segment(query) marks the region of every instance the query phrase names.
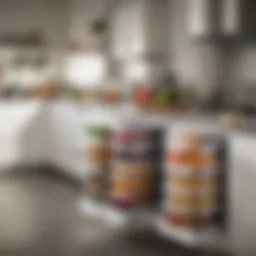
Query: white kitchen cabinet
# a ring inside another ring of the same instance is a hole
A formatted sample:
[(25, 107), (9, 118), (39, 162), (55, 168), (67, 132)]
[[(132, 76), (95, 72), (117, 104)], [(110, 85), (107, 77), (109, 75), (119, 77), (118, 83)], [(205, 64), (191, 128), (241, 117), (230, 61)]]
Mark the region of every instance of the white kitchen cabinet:
[(230, 35), (237, 35), (239, 32), (241, 24), (240, 25), (241, 19), (241, 0), (223, 0), (222, 3), (222, 13), (221, 19), (222, 29), (223, 33)]
[(122, 59), (126, 59), (137, 58), (142, 56), (151, 57), (160, 57), (165, 56), (165, 52), (167, 51), (168, 45), (167, 39), (168, 39), (168, 0), (132, 0), (126, 1), (120, 0), (113, 14), (111, 23), (112, 33), (111, 32), (112, 53), (115, 58)]
[(214, 0), (189, 0), (187, 8), (188, 20), (187, 19), (188, 25), (188, 31), (191, 36), (195, 37), (199, 37), (212, 36), (212, 34), (216, 31), (214, 31), (216, 23), (215, 19), (214, 21), (214, 17), (213, 6)]
[(231, 147), (230, 167), (229, 190), (229, 194), (228, 194), (230, 203), (229, 218), (230, 245), (235, 255), (239, 256), (246, 255), (251, 256), (255, 255), (256, 246), (255, 242), (256, 230), (256, 209), (255, 202), (256, 186), (255, 157), (256, 141), (254, 136), (246, 135), (232, 136)]
[(0, 157), (0, 172), (11, 169), (10, 167), (15, 167), (21, 164), (30, 165), (36, 165), (44, 163), (46, 160), (47, 144), (48, 140), (47, 127), (47, 107), (43, 106), (43, 102), (4, 102), (4, 101), (0, 103), (0, 148), (1, 152)]
[(196, 37), (202, 37), (207, 38), (215, 36), (222, 37), (233, 35), (237, 35), (239, 32), (241, 24), (241, 17), (242, 13), (241, 8), (241, 0), (223, 0), (219, 1), (213, 0), (188, 0), (187, 12), (188, 20), (188, 31), (191, 36)]
[(0, 36), (12, 35), (16, 35), (21, 36), (26, 34), (32, 32), (40, 33), (45, 41), (50, 46), (62, 47), (66, 44), (67, 40), (67, 31), (69, 20), (69, 6), (70, 4), (68, 0), (58, 1), (60, 0), (39, 0), (35, 1), (27, 0), (18, 1), (0, 1), (0, 20), (1, 24), (0, 29)]

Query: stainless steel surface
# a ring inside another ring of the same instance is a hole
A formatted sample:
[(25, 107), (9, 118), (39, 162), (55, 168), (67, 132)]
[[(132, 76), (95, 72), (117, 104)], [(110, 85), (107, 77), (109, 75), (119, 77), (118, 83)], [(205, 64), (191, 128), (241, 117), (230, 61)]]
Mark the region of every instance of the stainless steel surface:
[(238, 35), (239, 31), (241, 28), (241, 0), (222, 0), (222, 5), (221, 25), (223, 33), (230, 35)]
[(216, 36), (220, 37), (227, 36), (237, 36), (240, 31), (241, 27), (241, 0), (189, 0), (188, 17), (189, 17), (188, 30), (191, 35), (195, 37), (211, 38)]

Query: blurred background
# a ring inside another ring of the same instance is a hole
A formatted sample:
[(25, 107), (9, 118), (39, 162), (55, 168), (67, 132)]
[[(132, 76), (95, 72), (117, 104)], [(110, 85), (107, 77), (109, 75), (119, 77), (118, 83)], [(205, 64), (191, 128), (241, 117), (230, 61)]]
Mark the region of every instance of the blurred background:
[(125, 255), (129, 253), (135, 255), (255, 255), (256, 211), (253, 202), (255, 192), (256, 106), (256, 0), (18, 0), (0, 0), (0, 228), (0, 255), (7, 255)]

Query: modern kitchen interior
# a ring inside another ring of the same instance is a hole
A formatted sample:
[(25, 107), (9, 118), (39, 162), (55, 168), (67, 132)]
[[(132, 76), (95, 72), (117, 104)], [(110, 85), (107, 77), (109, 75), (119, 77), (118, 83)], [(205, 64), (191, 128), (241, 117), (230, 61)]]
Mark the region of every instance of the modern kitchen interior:
[(0, 0), (0, 112), (0, 255), (26, 255), (98, 256), (103, 255), (206, 256), (256, 256), (256, 207), (253, 203), (256, 192), (256, 100), (256, 0), (15, 0)]

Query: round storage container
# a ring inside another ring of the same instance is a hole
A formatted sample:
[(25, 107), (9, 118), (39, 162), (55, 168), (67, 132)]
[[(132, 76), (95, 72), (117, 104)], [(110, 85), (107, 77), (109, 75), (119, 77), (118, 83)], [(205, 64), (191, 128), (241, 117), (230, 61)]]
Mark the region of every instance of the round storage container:
[(100, 202), (105, 201), (109, 199), (110, 193), (109, 187), (110, 179), (109, 167), (110, 163), (110, 140), (111, 132), (108, 126), (99, 124), (95, 124), (90, 126), (87, 130), (88, 148), (86, 152), (87, 158), (89, 162), (88, 164), (89, 170), (88, 168), (88, 173), (86, 181), (86, 192), (88, 197), (95, 201)]
[(216, 152), (216, 148), (207, 142), (204, 133), (188, 132), (176, 132), (174, 135), (170, 136), (167, 145), (165, 167), (164, 202), (163, 200), (165, 218), (166, 222), (177, 227), (184, 228), (202, 228), (210, 225), (215, 214), (218, 208), (219, 170), (218, 172), (218, 158)]
[(119, 207), (126, 208), (132, 208), (136, 207), (147, 206), (153, 201), (154, 195), (155, 167), (155, 163), (153, 154), (154, 146), (153, 135), (151, 131), (140, 127), (124, 127), (118, 129), (114, 134), (111, 142), (112, 162), (111, 166), (112, 174), (111, 181), (112, 179), (112, 193), (111, 193), (114, 204)]
[(111, 133), (109, 128), (105, 126), (101, 125), (94, 125), (89, 128), (89, 132), (88, 134), (90, 141), (89, 149), (87, 153), (89, 157), (89, 161), (90, 161), (92, 165), (99, 167), (105, 167), (109, 164), (110, 158), (110, 141), (109, 143)]

